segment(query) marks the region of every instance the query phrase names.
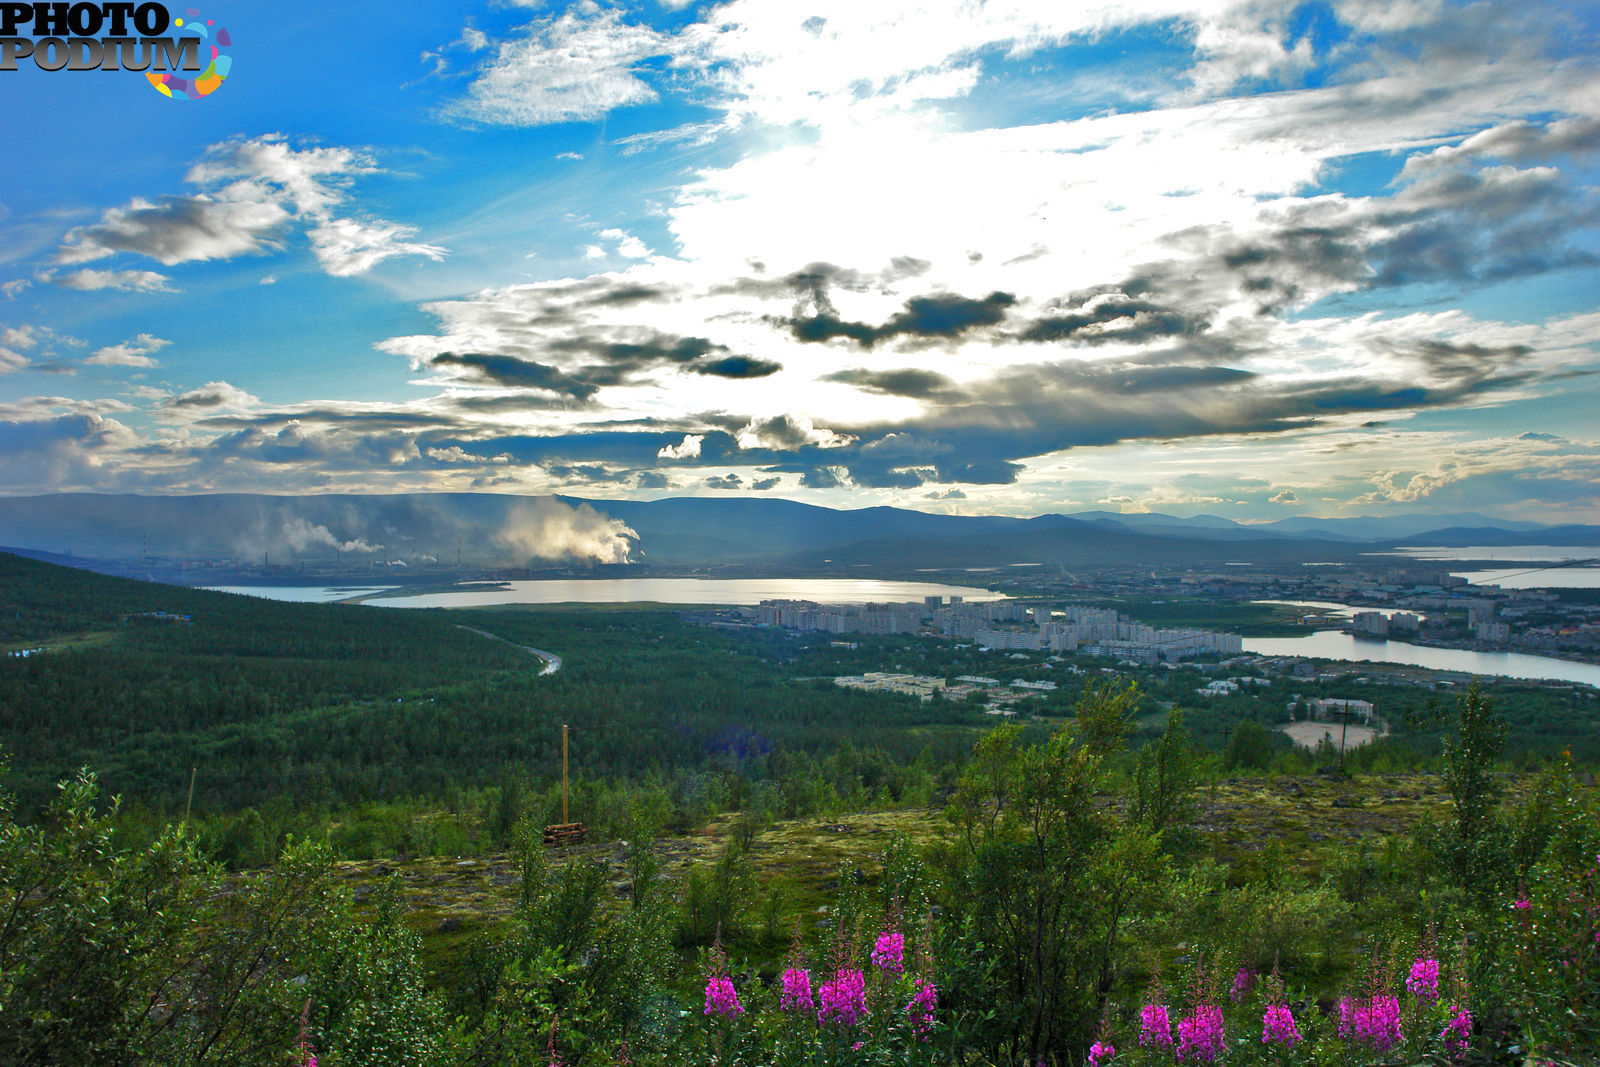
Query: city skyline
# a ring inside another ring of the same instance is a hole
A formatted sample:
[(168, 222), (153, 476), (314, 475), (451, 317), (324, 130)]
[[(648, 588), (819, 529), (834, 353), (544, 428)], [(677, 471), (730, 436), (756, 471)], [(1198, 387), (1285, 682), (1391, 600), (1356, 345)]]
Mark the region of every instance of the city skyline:
[(173, 11), (229, 28), (232, 71), (212, 96), (179, 102), (156, 93), (137, 72), (0, 71), (15, 150), (0, 162), (0, 493), (399, 492), (438, 490), (633, 498), (762, 495), (822, 505), (1021, 515), (1101, 509), (1219, 515), (1242, 521), (1423, 511), (1600, 523), (1600, 248), (1598, 14), (1591, 5), (1402, 2), (1085, 5), (999, 4), (526, 3), (495, 0), (406, 13), (366, 2), (341, 6), (336, 20), (254, 2)]

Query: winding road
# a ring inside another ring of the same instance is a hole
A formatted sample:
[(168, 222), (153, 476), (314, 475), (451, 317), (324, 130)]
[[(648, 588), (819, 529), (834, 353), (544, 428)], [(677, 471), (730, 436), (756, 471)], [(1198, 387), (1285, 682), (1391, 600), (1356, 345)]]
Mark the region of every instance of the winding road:
[(540, 677), (556, 673), (562, 666), (562, 658), (554, 653), (529, 646), (523, 646), (492, 633), (463, 625), (457, 624), (459, 628), (477, 635), (511, 645), (537, 657), (545, 662), (545, 666), (540, 672)]

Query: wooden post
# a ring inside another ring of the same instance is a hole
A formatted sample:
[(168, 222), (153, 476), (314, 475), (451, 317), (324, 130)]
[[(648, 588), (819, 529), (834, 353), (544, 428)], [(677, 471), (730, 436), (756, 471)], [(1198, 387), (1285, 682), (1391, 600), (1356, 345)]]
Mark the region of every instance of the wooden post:
[(1347, 701), (1342, 707), (1343, 712), (1340, 748), (1340, 769), (1344, 770), (1346, 739), (1348, 725), (1348, 719), (1350, 711)]
[(184, 821), (184, 827), (186, 828), (189, 821), (192, 808), (192, 802), (197, 766), (192, 766), (191, 771), (191, 780), (189, 786)]
[(568, 726), (563, 723), (563, 762), (562, 823), (566, 825), (569, 821), (568, 814)]

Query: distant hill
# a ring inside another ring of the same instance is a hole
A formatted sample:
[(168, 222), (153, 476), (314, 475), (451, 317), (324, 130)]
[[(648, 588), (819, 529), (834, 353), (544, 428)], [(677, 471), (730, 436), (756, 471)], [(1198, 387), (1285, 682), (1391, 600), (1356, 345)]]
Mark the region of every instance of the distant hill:
[(1062, 567), (1130, 563), (1339, 561), (1352, 558), (1369, 546), (1409, 543), (1464, 544), (1590, 544), (1600, 542), (1600, 527), (1553, 527), (1474, 516), (1286, 520), (1249, 526), (1211, 515), (1120, 514), (1101, 511), (1031, 517), (941, 515), (888, 507), (840, 510), (786, 500), (742, 497), (616, 501), (462, 493), (429, 494), (280, 496), (236, 494), (171, 497), (77, 494), (9, 498), (0, 509), (0, 543), (52, 561), (84, 565), (83, 557), (121, 561), (166, 560), (235, 560), (247, 565), (382, 561), (396, 569), (449, 568), (459, 559), (468, 567), (579, 566), (623, 562), (657, 571), (708, 568), (802, 569), (860, 567), (898, 571), (1033, 563)]

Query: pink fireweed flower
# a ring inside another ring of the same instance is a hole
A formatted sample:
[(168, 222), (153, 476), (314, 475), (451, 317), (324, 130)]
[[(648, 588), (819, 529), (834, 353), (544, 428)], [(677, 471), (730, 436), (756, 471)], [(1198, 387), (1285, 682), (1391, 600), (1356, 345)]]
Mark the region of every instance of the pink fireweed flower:
[(815, 1006), (809, 971), (803, 968), (791, 966), (782, 973), (782, 993), (780, 999), (780, 1009), (785, 1012), (802, 1012), (809, 1013), (815, 1010)]
[(819, 990), (818, 1022), (824, 1024), (836, 1023), (848, 1027), (856, 1026), (867, 1017), (865, 998), (865, 977), (859, 969), (841, 968), (832, 980), (823, 983)]
[(1472, 1017), (1467, 1009), (1461, 1008), (1456, 1010), (1453, 1017), (1440, 1034), (1445, 1050), (1452, 1058), (1460, 1058), (1467, 1050), (1472, 1029)]
[(704, 1014), (720, 1016), (729, 1019), (736, 1018), (744, 1012), (731, 978), (722, 974), (714, 974), (708, 979), (705, 991), (705, 1001)]
[(1438, 999), (1439, 962), (1435, 958), (1418, 958), (1412, 964), (1406, 983), (1407, 989), (1417, 998), (1430, 1004)]
[(1178, 1058), (1182, 1061), (1192, 1060), (1204, 1063), (1214, 1062), (1226, 1049), (1226, 1041), (1223, 1017), (1220, 1007), (1209, 1004), (1201, 1004), (1196, 1006), (1192, 1013), (1182, 1018), (1179, 1023)]
[(1100, 1067), (1115, 1058), (1115, 1047), (1109, 1043), (1098, 1040), (1090, 1046), (1088, 1061), (1090, 1067)]
[(1531, 901), (1526, 898), (1518, 898), (1513, 903), (1513, 908), (1520, 910), (1526, 910), (1531, 908)]
[(297, 1051), (301, 1059), (298, 1067), (317, 1067), (317, 1060), (314, 1048), (306, 1031), (311, 1001), (307, 999), (302, 1012), (297, 1043)]
[(872, 963), (881, 970), (898, 974), (903, 973), (904, 945), (904, 935), (897, 931), (884, 931), (878, 936), (871, 954)]
[(1353, 1021), (1354, 1037), (1357, 1043), (1367, 1045), (1382, 1056), (1404, 1040), (1404, 1036), (1400, 1029), (1400, 1012), (1397, 998), (1393, 995), (1379, 994), (1354, 1003)]
[(1141, 1025), (1138, 1041), (1141, 1048), (1170, 1050), (1173, 1046), (1173, 1041), (1168, 1008), (1164, 1005), (1150, 1003), (1141, 1008)]
[(1354, 1033), (1353, 1024), (1355, 1008), (1353, 999), (1349, 997), (1342, 997), (1338, 1003), (1340, 1018), (1337, 1033), (1340, 1038), (1349, 1039), (1353, 1037)]
[(927, 1041), (934, 1024), (934, 1014), (937, 1004), (937, 989), (932, 980), (927, 978), (918, 978), (916, 985), (916, 991), (912, 999), (906, 1006), (906, 1011), (910, 1019), (913, 1030), (920, 1040)]
[(1291, 1010), (1287, 1004), (1275, 1003), (1268, 1006), (1264, 1014), (1262, 1039), (1262, 1043), (1279, 1045), (1286, 1049), (1293, 1048), (1303, 1040), (1299, 1033)]
[(1255, 971), (1245, 967), (1240, 967), (1235, 974), (1230, 994), (1232, 1000), (1236, 1003), (1240, 1002), (1250, 991), (1256, 983), (1257, 975)]

